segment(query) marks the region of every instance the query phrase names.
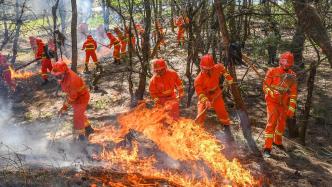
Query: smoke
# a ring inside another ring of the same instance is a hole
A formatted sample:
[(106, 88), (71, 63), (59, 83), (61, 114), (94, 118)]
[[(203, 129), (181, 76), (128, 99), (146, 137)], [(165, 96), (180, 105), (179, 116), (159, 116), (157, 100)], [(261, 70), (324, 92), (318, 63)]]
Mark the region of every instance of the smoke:
[(79, 23), (87, 23), (88, 20), (92, 14), (93, 0), (78, 0), (77, 2), (77, 6), (79, 18)]
[(40, 123), (29, 123), (25, 122), (19, 123), (15, 122), (15, 117), (10, 103), (6, 103), (0, 97), (0, 170), (5, 169), (16, 169), (18, 168), (17, 164), (20, 163), (25, 166), (34, 166), (32, 165), (41, 166), (64, 167), (73, 166), (79, 168), (78, 166), (88, 162), (88, 158), (86, 158), (86, 154), (82, 151), (82, 145), (72, 142), (72, 135), (66, 138), (59, 135), (55, 139), (55, 133), (60, 131), (64, 126), (62, 120), (52, 120), (48, 122)]

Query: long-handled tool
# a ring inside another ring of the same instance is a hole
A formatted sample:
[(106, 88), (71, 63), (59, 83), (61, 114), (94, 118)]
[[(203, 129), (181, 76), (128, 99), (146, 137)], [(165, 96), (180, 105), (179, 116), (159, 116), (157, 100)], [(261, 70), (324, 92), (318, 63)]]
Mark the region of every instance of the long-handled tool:
[(16, 68), (15, 67), (15, 71), (19, 70), (26, 67), (35, 62), (41, 59), (42, 58), (37, 58), (31, 61)]
[[(198, 120), (204, 113), (205, 113), (208, 108), (208, 107), (205, 106), (204, 110), (200, 113), (198, 114), (194, 121), (195, 121), (196, 124)], [(211, 104), (213, 104), (216, 98), (217, 98), (221, 95), (222, 91), (221, 90), (219, 94), (218, 94), (212, 99)]]
[(55, 142), (56, 135), (60, 128), (60, 125), (59, 125), (61, 121), (61, 117), (62, 116), (58, 115), (50, 121), (56, 125), (56, 126), (52, 131), (50, 135), (51, 139), (51, 146), (54, 146)]

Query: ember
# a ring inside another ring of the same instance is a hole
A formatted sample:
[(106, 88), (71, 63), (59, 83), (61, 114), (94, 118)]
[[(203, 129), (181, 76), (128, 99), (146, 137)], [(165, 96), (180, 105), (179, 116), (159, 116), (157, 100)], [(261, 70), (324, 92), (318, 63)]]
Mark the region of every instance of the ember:
[(181, 165), (189, 165), (185, 167), (179, 166), (174, 169), (166, 168), (160, 169), (157, 165), (159, 157), (154, 155), (142, 158), (140, 147), (135, 141), (133, 144), (131, 150), (121, 147), (117, 147), (112, 150), (105, 148), (103, 152), (99, 155), (99, 159), (106, 161), (112, 168), (116, 166), (126, 173), (139, 173), (145, 176), (163, 178), (183, 186), (204, 186), (227, 185), (252, 186), (259, 185), (249, 171), (242, 167), (238, 160), (235, 159), (231, 161), (227, 160), (221, 153), (223, 146), (216, 138), (208, 133), (191, 119), (181, 119), (178, 121), (173, 121), (161, 108), (147, 109), (143, 103), (135, 109), (119, 117), (118, 120), (121, 126), (119, 130), (112, 128), (106, 130), (92, 137), (92, 142), (100, 144), (105, 144), (105, 142), (121, 142), (130, 131), (134, 130), (155, 143), (159, 149)]

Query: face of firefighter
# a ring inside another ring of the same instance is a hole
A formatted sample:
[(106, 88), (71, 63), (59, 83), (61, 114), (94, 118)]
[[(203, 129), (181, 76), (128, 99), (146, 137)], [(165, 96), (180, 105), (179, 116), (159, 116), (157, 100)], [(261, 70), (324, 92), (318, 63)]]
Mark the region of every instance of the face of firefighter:
[(280, 65), (283, 69), (283, 70), (287, 72), (290, 68), (290, 65), (289, 67), (288, 63), (286, 59), (281, 59)]
[(211, 69), (205, 69), (203, 68), (201, 69), (202, 73), (207, 74), (209, 76), (211, 76)]
[(166, 69), (162, 69), (160, 70), (156, 70), (156, 74), (160, 76), (164, 75), (166, 71)]

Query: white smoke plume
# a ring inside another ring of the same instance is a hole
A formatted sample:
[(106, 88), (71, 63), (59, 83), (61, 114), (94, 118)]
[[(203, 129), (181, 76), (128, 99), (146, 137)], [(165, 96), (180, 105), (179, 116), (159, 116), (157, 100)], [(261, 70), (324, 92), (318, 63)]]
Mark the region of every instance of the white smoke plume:
[[(60, 120), (51, 120), (50, 122), (38, 123), (19, 123), (15, 122), (14, 114), (11, 109), (11, 104), (9, 104), (0, 99), (0, 171), (4, 169), (17, 169), (18, 166), (14, 164), (20, 163), (24, 166), (30, 166), (34, 165), (39, 166), (64, 167), (74, 166), (76, 167), (87, 162), (86, 154), (82, 152), (80, 145), (72, 143), (71, 135), (69, 138), (56, 138), (52, 137), (52, 133), (55, 133), (60, 130), (63, 125)], [(14, 159), (16, 162), (12, 162)]]

